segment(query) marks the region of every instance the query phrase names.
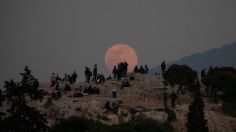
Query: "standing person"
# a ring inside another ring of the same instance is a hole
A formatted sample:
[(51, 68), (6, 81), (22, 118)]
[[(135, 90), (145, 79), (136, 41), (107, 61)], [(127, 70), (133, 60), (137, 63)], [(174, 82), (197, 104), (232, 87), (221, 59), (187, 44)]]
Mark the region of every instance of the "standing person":
[(162, 75), (164, 75), (166, 67), (166, 64), (164, 60), (161, 64)]
[(133, 71), (134, 73), (138, 73), (139, 71), (138, 66), (136, 65)]
[(124, 70), (124, 63), (122, 61), (120, 64), (121, 76), (122, 77), (124, 77), (124, 73), (125, 75)]
[(167, 106), (168, 98), (168, 94), (166, 90), (168, 89), (166, 88), (164, 88), (164, 98), (163, 96), (164, 100), (164, 107), (167, 108), (168, 104)]
[(63, 80), (63, 81), (68, 82), (70, 77), (68, 76), (70, 75), (65, 74)]
[(51, 83), (51, 87), (53, 87), (56, 83), (56, 77), (55, 73), (52, 73), (51, 78), (50, 76)]
[(117, 73), (117, 80), (120, 80), (122, 76), (122, 73), (121, 68), (122, 67), (118, 66)]
[(88, 67), (86, 65), (85, 67), (85, 72), (86, 82), (89, 83), (90, 83), (90, 79), (92, 75), (92, 73)]
[(56, 81), (58, 84), (60, 80), (61, 81), (62, 80), (57, 72), (56, 77)]
[(114, 77), (112, 78), (117, 79), (117, 67), (115, 65), (112, 72), (113, 76)]
[(149, 73), (149, 69), (147, 65), (146, 64), (144, 68), (145, 74), (148, 74)]
[(141, 65), (139, 69), (139, 73), (144, 74), (145, 72), (145, 71), (142, 65)]
[(171, 95), (171, 102), (172, 108), (175, 108), (175, 103), (177, 96), (178, 95), (174, 92), (172, 92)]
[(70, 84), (74, 84), (75, 83), (77, 78), (77, 74), (76, 71), (74, 71), (70, 79)]
[(124, 65), (124, 71), (125, 77), (127, 77), (128, 69), (128, 64), (125, 60)]
[(97, 70), (98, 72), (97, 68), (97, 64), (95, 64), (93, 70), (93, 77), (92, 82), (95, 81), (96, 83), (97, 79), (97, 74), (98, 74)]

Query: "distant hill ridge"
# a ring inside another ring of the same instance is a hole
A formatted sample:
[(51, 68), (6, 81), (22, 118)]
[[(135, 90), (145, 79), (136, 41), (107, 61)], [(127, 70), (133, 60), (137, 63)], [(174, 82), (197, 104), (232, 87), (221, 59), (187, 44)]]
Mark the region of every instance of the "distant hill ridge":
[[(208, 68), (210, 66), (229, 66), (236, 67), (236, 43), (231, 43), (233, 44), (227, 44), (223, 46), (220, 48), (215, 49), (211, 49), (207, 51), (199, 53), (196, 53), (182, 58), (176, 61), (170, 62), (166, 65), (177, 64), (185, 64), (191, 67), (195, 70), (200, 71), (204, 68)], [(151, 70), (151, 73), (160, 73), (160, 65), (155, 67), (154, 66)]]

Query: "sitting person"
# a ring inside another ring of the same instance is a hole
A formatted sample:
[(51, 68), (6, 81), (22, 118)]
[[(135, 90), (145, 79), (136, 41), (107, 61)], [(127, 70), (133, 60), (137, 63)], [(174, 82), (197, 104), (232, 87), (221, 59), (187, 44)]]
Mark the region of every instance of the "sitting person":
[(65, 85), (64, 91), (71, 91), (71, 88), (69, 84), (67, 82)]
[(92, 85), (89, 85), (88, 90), (88, 94), (90, 95), (94, 94), (93, 93)]
[(135, 79), (135, 74), (133, 73), (131, 73), (129, 77), (129, 80), (132, 81)]
[(96, 83), (99, 84), (99, 83), (103, 84), (105, 82), (105, 78), (104, 75), (100, 74), (99, 73), (97, 79)]
[(116, 98), (117, 96), (117, 90), (114, 88), (113, 87), (112, 94), (113, 98)]
[(93, 89), (93, 94), (100, 94), (100, 91), (98, 87), (96, 86), (94, 86)]
[(97, 86), (96, 93), (97, 94), (99, 95), (100, 93), (100, 90)]
[(122, 82), (122, 84), (121, 88), (128, 87), (130, 86), (128, 79), (124, 79)]
[(79, 92), (74, 93), (73, 97), (82, 97), (84, 95), (82, 93), (78, 91)]
[(111, 80), (112, 78), (110, 74), (107, 78), (107, 80)]
[(107, 101), (105, 104), (104, 108), (106, 109), (106, 112), (110, 112), (111, 111), (110, 102), (111, 101)]
[(89, 92), (87, 87), (85, 87), (83, 91), (83, 95), (89, 95)]
[(117, 114), (118, 112), (119, 107), (118, 109), (118, 103), (117, 105), (114, 101), (112, 104), (111, 111), (113, 114)]
[(83, 91), (79, 88), (77, 88), (76, 87), (75, 92), (73, 96), (74, 97), (82, 97), (83, 95), (81, 91)]
[(57, 100), (61, 98), (61, 92), (60, 92), (55, 91), (51, 93), (51, 97), (53, 100)]

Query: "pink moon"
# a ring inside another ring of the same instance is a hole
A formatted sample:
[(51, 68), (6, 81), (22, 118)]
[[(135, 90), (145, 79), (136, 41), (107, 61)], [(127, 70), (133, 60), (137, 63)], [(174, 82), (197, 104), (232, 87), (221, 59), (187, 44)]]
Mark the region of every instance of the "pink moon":
[(138, 58), (135, 50), (131, 47), (125, 44), (116, 44), (114, 45), (107, 50), (105, 57), (105, 63), (107, 67), (110, 71), (112, 71), (114, 66), (121, 62), (125, 62), (125, 61), (129, 64), (128, 67), (128, 72), (134, 71), (133, 70), (135, 66), (136, 66), (138, 62)]

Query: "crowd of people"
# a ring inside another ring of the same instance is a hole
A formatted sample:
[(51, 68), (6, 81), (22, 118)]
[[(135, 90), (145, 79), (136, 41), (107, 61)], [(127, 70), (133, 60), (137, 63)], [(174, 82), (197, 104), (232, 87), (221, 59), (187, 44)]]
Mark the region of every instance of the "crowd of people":
[(100, 90), (99, 87), (95, 86), (92, 86), (91, 84), (87, 87), (88, 86), (77, 88), (75, 88), (75, 92), (73, 96), (74, 97), (80, 97), (90, 95), (99, 95), (100, 94)]
[[(98, 73), (98, 69), (97, 64), (94, 64), (92, 72), (89, 67), (85, 66), (85, 72), (84, 70), (85, 78), (85, 82), (90, 84), (81, 88), (75, 87), (75, 91), (73, 95), (73, 97), (79, 97), (91, 95), (98, 95), (100, 94), (100, 90), (99, 88), (96, 84), (102, 83), (104, 83), (106, 79), (103, 75)], [(149, 73), (149, 67), (146, 65), (142, 65), (138, 68), (137, 64), (134, 68), (132, 73), (130, 74), (128, 79), (127, 80), (128, 74), (128, 65), (130, 65), (126, 62), (121, 62), (114, 66), (113, 71), (112, 69), (113, 78), (110, 75), (106, 80), (113, 79), (121, 80), (121, 78), (125, 78), (121, 81), (122, 86), (121, 89), (125, 87), (126, 87), (130, 86), (129, 81), (130, 79), (131, 81), (135, 79), (135, 75), (136, 73), (147, 74)], [(51, 94), (52, 99), (56, 100), (61, 98), (61, 92), (59, 88), (60, 83), (64, 82), (64, 87), (63, 91), (71, 91), (71, 85), (72, 85), (77, 82), (76, 81), (77, 77), (77, 73), (74, 71), (71, 75), (67, 74), (65, 74), (63, 78), (60, 77), (58, 73), (52, 73), (50, 78), (51, 82), (50, 87), (54, 87), (55, 91)], [(114, 102), (107, 101), (104, 106), (104, 108), (107, 112), (115, 114), (119, 113), (118, 112), (119, 106), (120, 105)], [(164, 94), (164, 103), (166, 107), (168, 98), (170, 98), (171, 103), (171, 107), (174, 108), (176, 107), (175, 103), (177, 98), (177, 94), (173, 91), (168, 97), (168, 93)], [(162, 75), (164, 75), (166, 71), (166, 64), (164, 60), (161, 64), (161, 67)], [(113, 88), (112, 93), (112, 97), (115, 98), (117, 97), (117, 92), (116, 88)], [(54, 114), (58, 114), (56, 113), (52, 113), (48, 115), (50, 116), (48, 117), (54, 117)], [(96, 83), (94, 85), (90, 83)]]
[(135, 73), (148, 74), (149, 73), (149, 69), (147, 65), (146, 65), (143, 67), (142, 65), (138, 68), (137, 64), (134, 68), (133, 72)]
[(99, 95), (100, 93), (100, 92), (99, 88), (95, 86), (93, 88), (92, 85), (89, 85), (89, 87), (85, 87), (83, 90), (84, 95), (91, 95), (95, 94)]
[(63, 81), (70, 84), (70, 85), (76, 83), (77, 75), (77, 74), (75, 71), (71, 74), (73, 75), (65, 74), (63, 78), (60, 77), (58, 73), (57, 74), (53, 73), (51, 75), (51, 79), (50, 77), (51, 83), (51, 87), (53, 87), (59, 85), (59, 82)]
[[(121, 62), (114, 66), (112, 72), (114, 80), (115, 79), (119, 80), (124, 77), (124, 78), (127, 77), (128, 71), (128, 66), (129, 64), (125, 61), (126, 62)], [(148, 74), (149, 73), (149, 69), (147, 65), (146, 64), (143, 68), (142, 64), (138, 69), (138, 66), (136, 65), (133, 70), (133, 73), (135, 73)], [(109, 79), (111, 78), (110, 76)]]
[(51, 82), (50, 87), (53, 87), (53, 91), (50, 92), (52, 99), (56, 100), (60, 99), (61, 95), (61, 91), (68, 92), (66, 91), (71, 91), (71, 85), (75, 83), (76, 83), (77, 75), (78, 74), (74, 71), (71, 75), (67, 74), (65, 74), (63, 78), (60, 77), (58, 73), (52, 73), (50, 79)]
[[(86, 95), (100, 94), (100, 91), (98, 87), (91, 87), (93, 86), (89, 83), (93, 83), (93, 82), (97, 84), (102, 83), (104, 83), (106, 79), (103, 75), (98, 73), (98, 68), (96, 63), (93, 67), (93, 68), (92, 72), (89, 67), (85, 66), (85, 72), (84, 70), (85, 76), (85, 82), (91, 85), (82, 89), (76, 89), (75, 92), (74, 97), (78, 97)], [(55, 90), (58, 90), (60, 82), (64, 82), (64, 91), (70, 91), (71, 89), (71, 85), (75, 83), (76, 83), (77, 75), (78, 74), (74, 71), (71, 75), (67, 74), (66, 73), (62, 79), (58, 74), (59, 73), (52, 73), (51, 76), (51, 84), (50, 86), (55, 88)], [(121, 78), (126, 78), (128, 73), (128, 66), (129, 64), (125, 61), (123, 62), (121, 62), (114, 66), (113, 71), (112, 69), (113, 79), (121, 80)], [(134, 80), (135, 76), (135, 73), (148, 74), (149, 72), (149, 67), (146, 65), (141, 65), (138, 69), (138, 66), (136, 65), (133, 70), (129, 77), (129, 80), (128, 79), (124, 79), (122, 82), (122, 89), (123, 87), (127, 87), (130, 85), (128, 81), (131, 80)], [(161, 68), (162, 74), (163, 76), (166, 70), (166, 64), (164, 60), (161, 64)], [(172, 94), (171, 97), (172, 107), (175, 107), (175, 103), (174, 103), (177, 96), (174, 94)], [(51, 94), (55, 98), (59, 98), (61, 95), (61, 93), (57, 91)], [(112, 93), (113, 97), (116, 97), (118, 92), (113, 90)], [(112, 77), (110, 75), (107, 79), (112, 79)]]
[[(85, 82), (90, 83), (90, 79), (92, 83), (93, 82), (94, 82), (98, 84), (100, 83), (104, 83), (105, 82), (105, 78), (103, 74), (98, 74), (98, 68), (96, 63), (93, 68), (93, 73), (86, 65), (85, 68), (85, 73), (84, 71), (85, 75)], [(91, 77), (93, 76), (93, 78)], [(91, 79), (92, 78), (92, 81)]]
[(128, 64), (125, 60), (125, 62), (121, 62), (116, 65), (118, 66), (115, 65), (112, 71), (113, 77), (115, 79), (119, 80), (123, 77), (127, 77), (128, 69)]

